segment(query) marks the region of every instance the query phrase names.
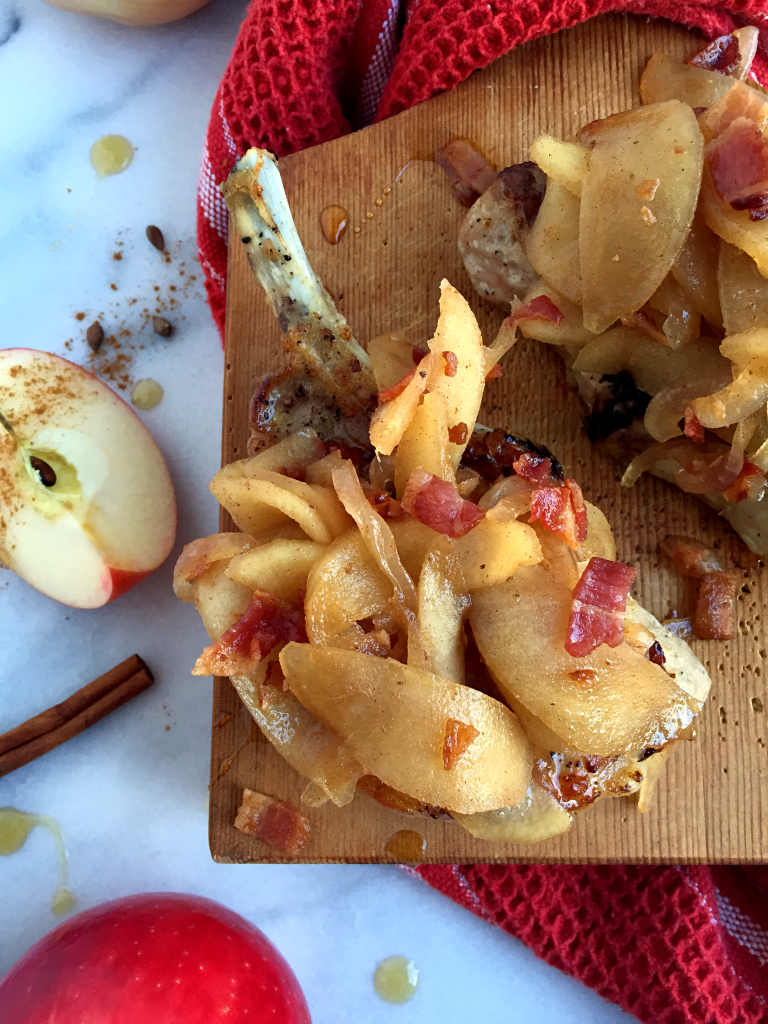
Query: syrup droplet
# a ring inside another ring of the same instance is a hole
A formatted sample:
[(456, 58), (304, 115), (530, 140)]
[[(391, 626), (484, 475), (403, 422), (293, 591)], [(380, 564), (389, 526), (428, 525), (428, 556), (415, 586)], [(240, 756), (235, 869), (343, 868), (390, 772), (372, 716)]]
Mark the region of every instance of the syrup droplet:
[(0, 808), (0, 855), (11, 855), (22, 848), (31, 830), (36, 826), (44, 827), (53, 837), (57, 852), (59, 873), (58, 885), (52, 899), (51, 910), (56, 916), (63, 916), (76, 905), (76, 899), (67, 887), (68, 881), (68, 861), (62, 832), (58, 823), (48, 815), (36, 815), (21, 811), (11, 807)]
[(161, 385), (152, 379), (144, 379), (137, 382), (134, 386), (131, 393), (131, 401), (140, 410), (149, 410), (155, 408), (162, 400), (164, 395), (164, 391)]
[(336, 245), (341, 239), (346, 232), (349, 215), (346, 209), (338, 205), (329, 205), (322, 210), (320, 216), (320, 224), (322, 232), (326, 240), (329, 244)]
[(421, 834), (412, 830), (400, 830), (392, 835), (385, 845), (384, 849), (395, 861), (406, 863), (421, 863), (427, 847), (427, 841)]
[(419, 972), (412, 961), (403, 956), (390, 956), (381, 961), (376, 968), (373, 979), (375, 991), (386, 1002), (393, 1004), (403, 1004), (412, 999), (418, 989)]
[(379, 198), (375, 200), (375, 205), (380, 208), (383, 204), (383, 200)]
[(384, 195), (390, 195), (391, 193), (391, 188), (388, 184), (383, 190)]
[(354, 233), (359, 235), (361, 230), (359, 226), (356, 226), (354, 229)]
[(370, 211), (369, 211), (365, 213), (366, 219), (370, 220), (373, 219), (374, 214)]
[(90, 150), (90, 161), (100, 178), (120, 173), (126, 169), (132, 162), (134, 150), (128, 139), (119, 135), (105, 135), (98, 139), (92, 146)]

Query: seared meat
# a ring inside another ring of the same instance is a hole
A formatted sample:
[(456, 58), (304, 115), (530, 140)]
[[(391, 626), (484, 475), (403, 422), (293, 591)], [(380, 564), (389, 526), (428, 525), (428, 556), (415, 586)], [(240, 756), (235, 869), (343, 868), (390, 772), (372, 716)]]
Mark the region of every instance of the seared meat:
[(523, 250), (522, 242), (536, 217), (546, 189), (546, 177), (535, 163), (528, 161), (502, 170), (493, 184), (474, 204), (469, 211), (459, 233), (459, 251), (473, 285), (480, 295), (500, 304), (510, 303), (527, 291), (538, 278)]

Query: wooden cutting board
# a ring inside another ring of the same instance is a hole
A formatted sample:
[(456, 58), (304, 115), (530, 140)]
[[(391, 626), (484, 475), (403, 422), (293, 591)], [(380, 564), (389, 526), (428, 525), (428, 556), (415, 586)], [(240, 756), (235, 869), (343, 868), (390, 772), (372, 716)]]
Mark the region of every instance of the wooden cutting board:
[[(313, 835), (298, 861), (386, 862), (385, 842), (399, 829), (414, 829), (427, 839), (427, 862), (757, 862), (768, 859), (768, 697), (765, 678), (765, 577), (730, 529), (699, 501), (647, 475), (631, 491), (619, 487), (620, 465), (594, 453), (584, 433), (578, 397), (568, 388), (561, 359), (547, 346), (523, 339), (505, 359), (503, 378), (488, 386), (481, 422), (506, 428), (548, 446), (613, 524), (619, 558), (638, 567), (637, 598), (658, 617), (692, 612), (692, 589), (656, 554), (659, 541), (670, 532), (694, 535), (721, 551), (729, 565), (741, 565), (746, 572), (739, 600), (739, 635), (732, 642), (693, 644), (714, 679), (712, 694), (700, 717), (696, 742), (679, 744), (662, 776), (651, 812), (640, 816), (634, 799), (602, 799), (578, 816), (569, 834), (535, 847), (478, 841), (454, 824), (398, 815), (361, 794), (344, 810), (330, 804), (307, 812)], [(595, 118), (639, 104), (638, 77), (649, 56), (660, 49), (681, 60), (700, 48), (700, 39), (668, 23), (632, 17), (606, 16), (524, 46), (474, 75), (460, 87), (368, 129), (279, 160), (289, 202), (309, 257), (361, 341), (390, 330), (403, 330), (415, 345), (425, 345), (437, 321), (440, 278), (447, 277), (470, 301), (488, 343), (494, 336), (504, 312), (476, 297), (456, 251), (457, 230), (465, 212), (452, 198), (442, 171), (430, 159), (452, 137), (470, 137), (498, 168), (527, 159), (530, 143), (542, 130), (563, 138)], [(244, 786), (297, 803), (305, 783), (261, 736), (227, 680), (218, 679), (214, 689), (210, 805), (210, 841), (213, 858), (221, 862), (277, 862), (286, 860), (273, 849), (234, 830), (233, 822)], [(249, 402), (256, 381), (284, 363), (278, 324), (246, 262), (241, 244), (234, 236), (230, 247), (222, 463), (246, 456)], [(331, 203), (348, 209), (351, 225), (339, 244), (331, 247), (321, 235), (319, 213)], [(233, 529), (225, 514), (221, 529)]]

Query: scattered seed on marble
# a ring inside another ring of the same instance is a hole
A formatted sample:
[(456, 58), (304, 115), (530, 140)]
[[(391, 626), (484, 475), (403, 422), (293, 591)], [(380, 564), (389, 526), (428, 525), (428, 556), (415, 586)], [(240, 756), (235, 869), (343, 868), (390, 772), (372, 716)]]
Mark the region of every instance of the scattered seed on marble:
[(104, 332), (102, 326), (99, 321), (95, 321), (87, 328), (86, 335), (86, 339), (87, 343), (94, 353), (98, 351), (104, 339)]
[(164, 251), (165, 247), (163, 232), (156, 225), (149, 225), (146, 229), (146, 235), (151, 244), (160, 251)]
[(149, 410), (157, 406), (162, 400), (164, 395), (164, 391), (161, 385), (153, 379), (142, 379), (135, 384), (131, 392), (131, 401), (139, 410)]
[(153, 316), (152, 319), (154, 332), (164, 338), (170, 337), (173, 332), (173, 326), (166, 318), (159, 316)]

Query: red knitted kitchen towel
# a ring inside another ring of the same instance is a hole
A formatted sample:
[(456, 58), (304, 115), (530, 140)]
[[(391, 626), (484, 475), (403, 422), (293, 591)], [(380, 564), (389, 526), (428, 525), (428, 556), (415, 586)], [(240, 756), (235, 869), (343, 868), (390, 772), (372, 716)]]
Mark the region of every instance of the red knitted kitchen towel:
[[(217, 187), (236, 159), (254, 144), (282, 155), (338, 137), (351, 129), (391, 115), (459, 83), (471, 73), (521, 43), (611, 10), (669, 18), (714, 37), (748, 22), (764, 30), (754, 68), (758, 81), (768, 82), (768, 0), (677, 2), (673, 0), (253, 0), (215, 99), (202, 162), (198, 209), (198, 241), (210, 304), (218, 326), (223, 331), (226, 270), (227, 211)], [(461, 866), (424, 866), (414, 869), (423, 879), (475, 913), (524, 941), (539, 957), (583, 981), (648, 1024), (768, 1024), (768, 868), (511, 866)]]

